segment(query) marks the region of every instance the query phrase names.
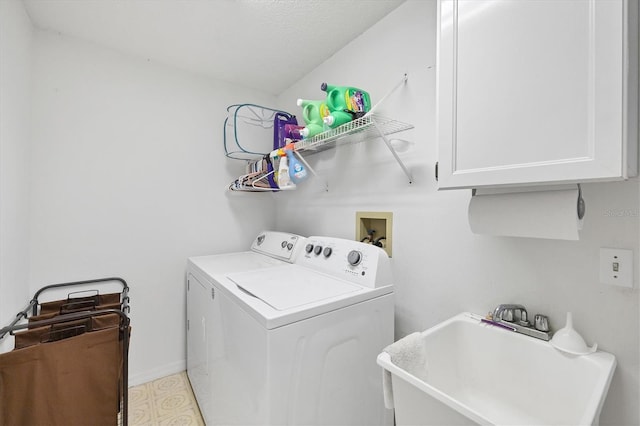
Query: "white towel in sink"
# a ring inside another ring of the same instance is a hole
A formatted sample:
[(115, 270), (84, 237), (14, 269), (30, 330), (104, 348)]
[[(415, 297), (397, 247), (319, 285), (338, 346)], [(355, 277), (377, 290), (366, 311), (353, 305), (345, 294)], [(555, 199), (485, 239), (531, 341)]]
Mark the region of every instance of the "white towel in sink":
[[(419, 378), (424, 379), (426, 374), (426, 351), (424, 341), (420, 332), (415, 332), (386, 347), (383, 351), (389, 354), (391, 362), (397, 366), (405, 370)], [(385, 406), (389, 409), (394, 408), (393, 399), (393, 392), (391, 384), (391, 373), (383, 368), (383, 389)]]

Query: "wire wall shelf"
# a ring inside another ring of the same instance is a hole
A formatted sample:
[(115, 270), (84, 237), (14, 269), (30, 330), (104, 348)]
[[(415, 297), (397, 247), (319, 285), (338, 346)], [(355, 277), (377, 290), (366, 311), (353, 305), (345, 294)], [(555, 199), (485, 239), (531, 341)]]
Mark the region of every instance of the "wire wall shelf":
[(370, 115), (366, 115), (333, 129), (326, 131), (307, 140), (302, 140), (295, 143), (295, 147), (296, 151), (309, 154), (322, 151), (333, 148), (337, 145), (344, 145), (357, 143), (365, 141), (369, 139), (385, 136), (412, 129), (413, 125), (405, 123), (375, 114)]
[[(240, 144), (239, 127), (244, 135), (255, 136), (249, 131), (253, 129), (261, 131), (274, 129), (273, 121), (278, 119), (295, 120), (295, 116), (284, 111), (252, 104), (235, 104), (227, 108), (228, 116), (224, 124), (224, 145), (226, 157), (247, 161), (247, 172), (228, 186), (228, 190), (250, 192), (276, 192), (283, 189), (278, 187), (277, 182), (278, 158), (272, 158), (262, 149), (256, 149)], [(408, 78), (406, 73), (399, 83), (363, 116), (337, 127), (316, 135), (308, 139), (293, 141), (294, 153), (310, 172), (317, 177), (316, 173), (306, 160), (305, 156), (341, 146), (354, 144), (377, 138), (381, 138), (411, 183), (414, 178), (392, 145), (388, 136), (414, 128), (413, 125), (379, 115), (375, 111), (380, 104), (399, 88), (406, 84)], [(258, 137), (242, 137), (242, 141), (265, 140), (262, 136)], [(324, 190), (329, 190), (326, 181)]]

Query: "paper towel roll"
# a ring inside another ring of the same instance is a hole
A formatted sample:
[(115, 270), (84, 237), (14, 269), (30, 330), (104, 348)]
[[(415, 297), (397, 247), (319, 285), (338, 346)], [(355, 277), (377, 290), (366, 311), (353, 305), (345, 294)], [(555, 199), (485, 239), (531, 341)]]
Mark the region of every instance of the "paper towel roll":
[(570, 189), (528, 191), (504, 193), (481, 193), (479, 189), (470, 200), (468, 213), (469, 221), (472, 232), (479, 234), (570, 240), (578, 240), (583, 221), (578, 216), (578, 201), (580, 197), (579, 187)]

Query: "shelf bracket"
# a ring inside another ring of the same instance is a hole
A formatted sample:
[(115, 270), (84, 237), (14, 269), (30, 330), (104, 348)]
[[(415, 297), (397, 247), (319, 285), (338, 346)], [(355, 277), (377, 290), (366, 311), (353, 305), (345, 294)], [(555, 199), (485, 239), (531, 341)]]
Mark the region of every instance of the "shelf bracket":
[(404, 164), (393, 147), (390, 141), (378, 125), (375, 120), (371, 122), (378, 132), (380, 136), (391, 153), (409, 180), (409, 184), (413, 184), (413, 178), (411, 173)]
[(408, 75), (405, 73), (403, 77), (399, 83), (395, 86), (386, 94), (374, 105), (372, 107), (367, 113), (367, 115), (371, 115), (379, 106), (379, 105), (383, 104), (386, 99), (391, 95), (399, 88), (405, 84), (408, 80)]
[[(379, 135), (383, 140), (385, 144), (394, 157), (397, 162), (409, 180), (409, 184), (413, 184), (413, 178), (411, 173), (406, 167), (400, 158), (395, 150), (392, 146), (390, 141), (374, 119), (372, 123)], [(408, 80), (408, 76), (405, 72), (401, 81), (376, 103), (367, 114), (368, 115), (373, 113), (377, 108), (380, 105), (391, 95), (399, 88), (405, 84)]]

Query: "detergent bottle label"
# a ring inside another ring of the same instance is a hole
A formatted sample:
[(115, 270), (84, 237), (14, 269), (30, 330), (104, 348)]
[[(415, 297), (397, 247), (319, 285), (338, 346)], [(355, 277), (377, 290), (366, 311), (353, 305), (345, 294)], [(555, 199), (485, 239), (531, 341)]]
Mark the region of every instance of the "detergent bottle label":
[(349, 111), (356, 112), (365, 112), (366, 107), (365, 102), (364, 96), (362, 91), (351, 89), (347, 89), (349, 90), (345, 90), (345, 103)]
[(305, 178), (307, 174), (305, 169), (304, 169), (300, 163), (295, 163), (295, 164), (292, 170), (293, 170), (293, 174), (296, 180), (301, 180)]
[(319, 112), (322, 119), (330, 115), (330, 111), (326, 103), (321, 103), (319, 108)]

